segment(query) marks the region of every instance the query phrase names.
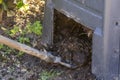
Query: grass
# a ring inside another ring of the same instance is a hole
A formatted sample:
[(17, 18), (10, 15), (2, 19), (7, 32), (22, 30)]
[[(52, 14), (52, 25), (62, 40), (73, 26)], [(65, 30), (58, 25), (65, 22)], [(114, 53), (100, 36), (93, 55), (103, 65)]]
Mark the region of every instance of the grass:
[(12, 37), (18, 35), (23, 35), (24, 36), (26, 34), (32, 33), (38, 36), (40, 36), (42, 33), (42, 26), (40, 22), (41, 21), (36, 21), (32, 24), (33, 23), (27, 23), (27, 24), (23, 30), (22, 28), (18, 26), (14, 26), (13, 29), (10, 30), (9, 35)]
[[(26, 36), (26, 35), (31, 33), (38, 36), (41, 36), (42, 32), (42, 26), (40, 22), (41, 21), (36, 21), (32, 24), (33, 23), (27, 23), (27, 24), (24, 28), (24, 29), (19, 26), (16, 26), (16, 25), (10, 30), (5, 29), (7, 28), (2, 27), (2, 31), (3, 29), (6, 33), (8, 35), (13, 38), (14, 38), (19, 42), (25, 44), (29, 44), (27, 45), (32, 44), (30, 42), (30, 38)], [(0, 44), (0, 50), (7, 50), (4, 52), (8, 54), (9, 52), (9, 54), (14, 50), (2, 44)], [(18, 52), (18, 56), (22, 56), (24, 53), (20, 51)]]
[(62, 72), (58, 72), (54, 70), (47, 71), (45, 70), (41, 73), (40, 74), (40, 79), (38, 80), (49, 80), (54, 78), (60, 75), (61, 73)]
[(10, 54), (10, 53), (15, 51), (15, 50), (5, 45), (1, 44), (0, 45), (0, 50), (4, 51), (4, 53), (5, 55)]
[(26, 25), (26, 29), (29, 33), (33, 33), (39, 36), (40, 35), (42, 34), (42, 26), (40, 22), (41, 21), (35, 21), (33, 24), (29, 23)]

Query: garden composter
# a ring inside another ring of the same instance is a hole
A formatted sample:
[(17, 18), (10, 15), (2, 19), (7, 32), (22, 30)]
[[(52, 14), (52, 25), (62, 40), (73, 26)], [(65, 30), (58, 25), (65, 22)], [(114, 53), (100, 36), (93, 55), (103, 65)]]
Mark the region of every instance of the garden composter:
[[(50, 45), (54, 44), (54, 32), (55, 28), (54, 25), (54, 21), (56, 17), (54, 16), (55, 14), (55, 10), (56, 10), (61, 13), (77, 22), (85, 26), (86, 26), (86, 28), (90, 29), (93, 31), (92, 36), (92, 59), (91, 57), (92, 61), (91, 67), (93, 68), (91, 70), (93, 74), (95, 74), (98, 79), (103, 80), (120, 80), (120, 9), (119, 11), (120, 5), (120, 0), (46, 0), (46, 4), (45, 11), (44, 19), (43, 32), (42, 41), (44, 45)], [(65, 25), (67, 23), (66, 21)], [(64, 24), (63, 22), (62, 24)]]

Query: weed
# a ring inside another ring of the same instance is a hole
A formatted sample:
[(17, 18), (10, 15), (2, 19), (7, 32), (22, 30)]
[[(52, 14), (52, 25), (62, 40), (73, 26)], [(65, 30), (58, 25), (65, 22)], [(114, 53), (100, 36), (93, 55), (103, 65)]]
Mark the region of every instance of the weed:
[(41, 35), (42, 33), (42, 26), (40, 22), (41, 21), (35, 21), (33, 24), (29, 23), (28, 23), (26, 27), (29, 33), (33, 33), (37, 35)]
[(21, 0), (17, 2), (16, 7), (19, 9), (25, 5), (23, 2), (23, 0)]
[(21, 11), (27, 12), (29, 10), (29, 6), (30, 5), (26, 4), (19, 9)]
[(4, 45), (2, 44), (0, 44), (0, 49), (3, 49), (4, 47)]
[(18, 26), (14, 26), (14, 28), (10, 30), (10, 35), (11, 37), (16, 35), (20, 34), (24, 36), (24, 35), (29, 33), (33, 33), (37, 35), (41, 35), (42, 33), (42, 26), (40, 22), (41, 21), (35, 21), (33, 24), (29, 23), (26, 25), (25, 29), (22, 29)]
[[(18, 41), (21, 43), (25, 44), (26, 43), (30, 43), (30, 39), (26, 37), (20, 36), (19, 35)], [(24, 52), (20, 51), (19, 51), (17, 55), (18, 56), (23, 56)]]
[(18, 40), (20, 43), (27, 43), (25, 42), (29, 43), (30, 42), (29, 38), (25, 37), (21, 36), (23, 37), (19, 37)]
[[(30, 40), (27, 36), (26, 38), (26, 34), (33, 33), (36, 35), (41, 35), (42, 33), (42, 24), (41, 26), (40, 21), (35, 21), (33, 24), (29, 23), (26, 25), (24, 29), (21, 29), (21, 27), (15, 25), (13, 28), (14, 29), (8, 30), (6, 28), (2, 27), (1, 29), (5, 31), (6, 32), (8, 32), (6, 33), (12, 37), (15, 37), (16, 38), (18, 42), (25, 44), (27, 43), (30, 44)], [(14, 50), (10, 48), (1, 44), (0, 45), (0, 49), (6, 50), (5, 51), (6, 54), (9, 54)], [(17, 55), (17, 56), (21, 56), (25, 53), (20, 51), (19, 51)]]
[(5, 54), (11, 54), (9, 53), (14, 52), (14, 49), (11, 48), (2, 44), (0, 44), (0, 50), (6, 51), (5, 52)]
[(17, 55), (19, 57), (24, 55), (24, 52), (20, 51), (19, 51)]
[(11, 48), (7, 46), (5, 46), (6, 51), (5, 52), (6, 55), (12, 53), (10, 52), (14, 52), (14, 49)]
[(19, 10), (23, 12), (24, 11), (25, 12), (29, 10), (29, 5), (24, 3), (23, 0), (19, 0), (21, 1), (18, 1), (16, 6)]
[(40, 80), (47, 80), (55, 78), (55, 77), (60, 75), (62, 73), (52, 70), (50, 71), (43, 71), (40, 75)]
[(22, 33), (22, 31), (18, 26), (14, 26), (14, 28), (10, 30), (10, 34), (8, 34), (12, 37), (17, 35), (21, 33)]
[[(0, 50), (4, 51), (4, 55), (6, 55), (6, 56), (11, 53), (16, 52), (15, 49), (13, 49), (5, 45), (1, 44), (0, 45)], [(21, 51), (20, 50), (17, 54), (18, 57), (23, 55), (25, 53)]]

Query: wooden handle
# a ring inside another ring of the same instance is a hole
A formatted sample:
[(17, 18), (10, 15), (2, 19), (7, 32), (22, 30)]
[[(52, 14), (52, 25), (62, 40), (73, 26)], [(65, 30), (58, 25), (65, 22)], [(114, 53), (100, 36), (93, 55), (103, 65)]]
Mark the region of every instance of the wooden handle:
[(55, 56), (54, 56), (47, 52), (37, 50), (28, 46), (24, 44), (22, 44), (16, 41), (10, 39), (1, 35), (0, 36), (0, 43), (4, 44), (12, 48), (14, 48), (18, 50), (22, 51), (30, 55), (36, 56), (37, 57), (41, 59), (46, 61), (47, 62), (54, 62)]
[(0, 43), (4, 44), (12, 48), (14, 48), (18, 50), (22, 51), (30, 55), (36, 56), (37, 57), (47, 62), (52, 63), (56, 63), (60, 64), (69, 68), (72, 68), (70, 64), (62, 62), (61, 63), (61, 58), (56, 56), (53, 56), (51, 53), (37, 50), (37, 49), (32, 48), (24, 44), (22, 44), (18, 42), (8, 38), (1, 35), (0, 36)]

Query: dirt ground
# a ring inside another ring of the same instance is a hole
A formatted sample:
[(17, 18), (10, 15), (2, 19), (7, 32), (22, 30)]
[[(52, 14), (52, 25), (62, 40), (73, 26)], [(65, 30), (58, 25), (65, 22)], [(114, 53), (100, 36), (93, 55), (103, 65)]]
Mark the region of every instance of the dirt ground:
[[(59, 56), (63, 58), (61, 59), (65, 62), (78, 66), (77, 68), (73, 69), (69, 69), (63, 66), (56, 64), (50, 64), (40, 60), (40, 59), (37, 58), (30, 55), (25, 54), (21, 56), (18, 56), (15, 54), (19, 52), (17, 50), (12, 52), (9, 54), (5, 55), (6, 50), (0, 50), (0, 80), (96, 80), (95, 76), (91, 73), (91, 58), (92, 52), (91, 48), (92, 44), (92, 40), (91, 36), (88, 36), (87, 32), (90, 30), (85, 29), (82, 25), (77, 23), (73, 20), (66, 17), (66, 16), (55, 10), (54, 21), (54, 43), (53, 45), (46, 48), (49, 51), (53, 52), (53, 55)], [(26, 13), (13, 10), (13, 11), (15, 14), (9, 17), (5, 16), (7, 15), (5, 14), (1, 27), (3, 26), (8, 29), (11, 29), (14, 25), (18, 25), (22, 27), (24, 27), (25, 26), (27, 22), (34, 22), (38, 20), (42, 22), (43, 21), (44, 11), (44, 0), (35, 0), (37, 1), (32, 0), (29, 2), (30, 8), (29, 13)], [(33, 34), (29, 34), (26, 36), (30, 36), (31, 40), (31, 46), (34, 41), (38, 42), (37, 43), (36, 47), (35, 45), (34, 47), (39, 50), (41, 49), (41, 45), (40, 43), (41, 37), (39, 36), (34, 36)], [(1, 28), (0, 30), (0, 34), (10, 37), (9, 35), (5, 34), (5, 33)], [(16, 37), (15, 37), (11, 39), (16, 39)], [(64, 26), (63, 24), (64, 22)]]

